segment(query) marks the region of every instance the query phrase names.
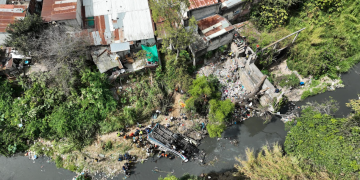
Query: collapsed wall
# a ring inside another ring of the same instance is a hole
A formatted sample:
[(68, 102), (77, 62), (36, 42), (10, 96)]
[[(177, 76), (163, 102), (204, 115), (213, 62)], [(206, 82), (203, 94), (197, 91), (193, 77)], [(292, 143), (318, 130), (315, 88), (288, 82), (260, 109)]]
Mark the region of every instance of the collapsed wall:
[[(244, 50), (244, 45), (241, 45), (239, 48), (236, 44), (232, 43), (231, 46), (231, 51), (236, 53), (236, 60), (240, 62), (240, 67), (239, 74), (240, 80), (245, 88), (251, 91), (252, 93), (255, 89), (255, 87), (261, 80), (261, 79), (264, 75), (257, 67), (254, 63), (256, 58), (257, 58), (255, 52), (249, 47), (248, 46), (245, 53)], [(273, 102), (274, 99), (280, 97), (280, 93), (275, 93), (275, 88), (270, 82), (267, 78), (264, 83), (263, 83), (260, 91), (266, 90), (259, 100), (261, 105), (264, 106), (268, 106), (268, 110), (272, 112), (274, 111)], [(247, 55), (249, 50), (251, 55), (247, 58), (245, 56), (246, 53)]]

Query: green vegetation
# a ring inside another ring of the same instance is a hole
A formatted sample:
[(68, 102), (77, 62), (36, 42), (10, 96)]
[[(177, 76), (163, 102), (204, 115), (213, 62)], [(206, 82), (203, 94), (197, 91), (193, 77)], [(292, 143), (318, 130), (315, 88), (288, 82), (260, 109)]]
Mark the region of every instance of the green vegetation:
[(226, 126), (225, 124), (230, 114), (234, 109), (234, 104), (230, 100), (220, 101), (219, 99), (221, 95), (219, 91), (220, 85), (217, 79), (213, 76), (205, 77), (207, 76), (198, 76), (192, 83), (188, 92), (191, 96), (185, 101), (187, 110), (192, 110), (200, 114), (204, 115), (208, 114), (208, 116), (210, 121), (206, 127), (210, 137), (214, 137), (221, 136), (221, 133), (225, 130)]
[(209, 118), (210, 122), (206, 127), (210, 137), (221, 137), (221, 133), (225, 130), (226, 126), (225, 123), (228, 119), (230, 113), (234, 111), (235, 105), (228, 99), (224, 101), (222, 101), (215, 99), (213, 99), (209, 101), (210, 106), (210, 110), (208, 118)]
[(244, 175), (251, 179), (347, 179), (359, 179), (360, 161), (358, 157), (359, 151), (360, 129), (360, 123), (359, 108), (360, 100), (352, 100), (347, 105), (355, 110), (355, 114), (347, 118), (334, 118), (332, 115), (338, 110), (338, 103), (332, 99), (323, 103), (309, 103), (302, 112), (300, 117), (293, 121), (287, 122), (286, 126), (289, 130), (286, 138), (284, 147), (285, 153), (277, 143), (272, 146), (265, 145), (259, 153), (255, 153), (254, 150), (246, 149), (246, 157), (240, 157), (236, 159), (240, 163), (234, 166), (238, 169), (238, 176)]
[(41, 17), (41, 16), (36, 15), (32, 15), (22, 19), (18, 19), (17, 22), (9, 25), (6, 31), (9, 33), (9, 37), (5, 40), (5, 44), (9, 47), (17, 47), (20, 51), (25, 53), (27, 56), (32, 49), (33, 51), (34, 46), (29, 46), (28, 42), (32, 41), (34, 37), (38, 36), (44, 29), (45, 27), (44, 23)]
[(58, 157), (57, 155), (55, 159), (56, 167), (59, 168), (63, 168), (63, 161), (62, 157), (58, 155)]
[(246, 159), (242, 158), (235, 158), (241, 164), (235, 165), (239, 173), (243, 173), (243, 174), (251, 179), (257, 180), (268, 179), (330, 179), (329, 173), (325, 171), (321, 171), (315, 168), (310, 164), (304, 161), (300, 161), (296, 156), (283, 155), (284, 153), (282, 149), (279, 144), (275, 144), (271, 147), (266, 145), (262, 147), (262, 149), (257, 156), (253, 150), (246, 148)]
[[(18, 151), (23, 151), (27, 149), (26, 140), (35, 140), (38, 138), (44, 138), (52, 140), (58, 140), (62, 138), (67, 138), (74, 143), (80, 148), (90, 143), (98, 130), (99, 122), (105, 119), (110, 112), (114, 111), (117, 105), (108, 89), (108, 85), (104, 75), (97, 72), (91, 72), (89, 69), (82, 72), (77, 85), (78, 89), (72, 90), (71, 95), (67, 96), (61, 91), (51, 84), (46, 84), (47, 78), (47, 73), (39, 74), (32, 74), (29, 78), (21, 79), (19, 83), (22, 87), (16, 84), (1, 79), (1, 92), (6, 92), (1, 95), (0, 111), (3, 115), (3, 126), (0, 144), (4, 147), (13, 146), (15, 143)], [(12, 154), (14, 151), (6, 152), (2, 151), (2, 154), (7, 155)], [(15, 94), (18, 90), (22, 94)]]
[(267, 29), (272, 29), (285, 25), (285, 24), (289, 17), (288, 12), (289, 14), (289, 7), (301, 1), (302, 0), (289, 0), (285, 1), (279, 0), (263, 0), (257, 5), (256, 10), (252, 15), (252, 17), (259, 27), (260, 26), (261, 26)]
[(166, 49), (170, 46), (174, 48), (176, 52), (176, 61), (178, 57), (180, 52), (180, 51), (188, 47), (194, 40), (192, 37), (193, 32), (197, 32), (196, 25), (196, 21), (193, 17), (189, 19), (188, 27), (187, 25), (186, 29), (183, 22), (182, 14), (184, 13), (184, 9), (190, 5), (190, 2), (186, 0), (176, 0), (172, 1), (162, 0), (150, 0), (150, 7), (152, 11), (152, 17), (155, 22), (159, 22), (162, 21), (162, 25), (158, 26), (157, 35), (163, 38), (162, 45), (162, 52), (173, 53)]
[(275, 80), (275, 84), (280, 86), (283, 87), (296, 87), (300, 85), (300, 80), (295, 73), (293, 73), (289, 75), (284, 75), (276, 77)]
[[(290, 69), (295, 70), (304, 76), (313, 75), (318, 78), (324, 74), (332, 78), (336, 78), (338, 73), (345, 72), (349, 70), (353, 65), (360, 61), (359, 50), (359, 42), (356, 38), (360, 31), (357, 25), (360, 17), (360, 2), (356, 0), (351, 0), (347, 1), (341, 0), (321, 1), (323, 0), (283, 1), (275, 0), (277, 1), (264, 0), (252, 10), (252, 14), (253, 22), (261, 29), (272, 30), (264, 33), (275, 33), (283, 31), (285, 29), (290, 33), (303, 28), (307, 28), (300, 33), (295, 45), (291, 48), (287, 62)], [(265, 45), (270, 44), (266, 41)], [(264, 41), (259, 39), (260, 43)]]
[(107, 151), (113, 149), (113, 144), (110, 140), (106, 142), (104, 150)]
[(217, 99), (220, 98), (219, 85), (219, 83), (217, 79), (213, 76), (205, 77), (207, 76), (198, 76), (192, 83), (188, 92), (190, 94), (190, 98), (186, 100), (186, 108), (189, 110), (194, 110), (199, 113), (202, 114), (207, 114), (208, 110), (208, 106), (209, 100), (213, 99)]
[(291, 156), (295, 156), (299, 158), (303, 161), (309, 161), (317, 167), (324, 167), (336, 177), (336, 179), (354, 179), (359, 177), (360, 163), (357, 155), (360, 153), (359, 148), (360, 133), (359, 126), (360, 118), (357, 114), (349, 118), (335, 118), (331, 115), (320, 113), (324, 110), (333, 109), (330, 104), (325, 106), (319, 107), (316, 103), (314, 107), (310, 106), (302, 111), (302, 115), (299, 119), (298, 117), (296, 125), (291, 128), (286, 138), (285, 145), (285, 151)]
[(274, 75), (269, 72), (269, 71), (265, 69), (260, 71), (265, 75), (267, 75), (267, 78), (270, 82), (271, 83), (273, 84), (274, 82)]
[(322, 85), (314, 88), (310, 88), (309, 90), (304, 91), (302, 95), (301, 94), (301, 99), (303, 100), (308, 97), (311, 96), (313, 96), (317, 94), (325, 92), (327, 90), (327, 86), (326, 85)]
[(159, 176), (158, 180), (199, 180), (204, 179), (193, 175), (186, 174), (181, 177), (179, 178), (175, 177), (177, 176), (172, 175), (168, 175), (165, 177), (164, 178), (160, 177)]

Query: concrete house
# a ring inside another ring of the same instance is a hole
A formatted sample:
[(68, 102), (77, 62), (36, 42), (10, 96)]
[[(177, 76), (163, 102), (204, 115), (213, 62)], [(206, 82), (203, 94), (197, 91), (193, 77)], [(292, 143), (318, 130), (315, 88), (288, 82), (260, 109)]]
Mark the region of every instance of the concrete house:
[[(156, 41), (154, 34), (155, 27), (151, 17), (149, 5), (147, 0), (92, 0), (83, 0), (83, 4), (85, 11), (85, 20), (84, 27), (90, 30), (91, 42), (94, 46), (91, 56), (101, 72), (109, 72), (124, 74), (142, 69), (148, 67), (157, 67), (159, 62), (157, 50), (155, 45)], [(135, 54), (144, 48), (150, 52), (154, 58), (139, 59)]]
[(41, 16), (44, 20), (46, 22), (53, 23), (57, 23), (63, 25), (65, 25), (79, 29), (83, 27), (82, 12), (82, 0), (43, 0), (43, 4)]
[(219, 14), (220, 10), (221, 4), (218, 0), (189, 0), (190, 5), (183, 16), (184, 18), (184, 23), (186, 27), (188, 25), (188, 21), (192, 16), (197, 20), (203, 19), (203, 18), (217, 14)]
[(232, 26), (229, 21), (220, 15), (216, 14), (203, 19), (202, 19), (198, 21), (199, 34), (195, 35), (196, 40), (189, 48), (192, 54), (195, 58), (200, 56), (204, 54), (209, 51), (219, 48), (221, 46), (231, 43), (232, 40), (235, 32), (233, 24)]
[(247, 15), (250, 11), (251, 3), (249, 3), (244, 0), (221, 0), (221, 7), (220, 14), (230, 21), (234, 20), (242, 16), (243, 16)]

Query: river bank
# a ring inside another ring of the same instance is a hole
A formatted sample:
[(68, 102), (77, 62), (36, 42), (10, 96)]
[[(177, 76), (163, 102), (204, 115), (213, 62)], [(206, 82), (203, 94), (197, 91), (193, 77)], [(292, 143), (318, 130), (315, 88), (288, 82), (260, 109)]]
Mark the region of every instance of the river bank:
[[(224, 172), (233, 169), (235, 163), (237, 163), (234, 157), (241, 156), (245, 157), (245, 149), (248, 147), (258, 151), (264, 144), (278, 142), (283, 143), (285, 139), (286, 133), (284, 129), (284, 124), (277, 118), (275, 117), (269, 124), (264, 124), (262, 119), (258, 118), (251, 118), (241, 123), (229, 127), (219, 139), (206, 137), (202, 140), (199, 149), (203, 150), (206, 154), (205, 165), (200, 165), (198, 160), (183, 163), (179, 157), (172, 160), (165, 158), (158, 158), (155, 156), (150, 157), (147, 162), (134, 164), (136, 165), (131, 168), (132, 174), (128, 179), (141, 180), (145, 179), (152, 180), (156, 180), (160, 176), (166, 176), (169, 172), (179, 177), (186, 173), (198, 175), (202, 173), (207, 174), (211, 172)], [(8, 158), (1, 157), (0, 164), (3, 168), (7, 162), (8, 167), (13, 167), (14, 170), (7, 168), (0, 172), (0, 175), (4, 175), (5, 179), (11, 178), (20, 180), (27, 179), (23, 177), (28, 177), (28, 179), (50, 179), (48, 175), (43, 173), (41, 167), (46, 168), (45, 172), (51, 172), (55, 179), (70, 179), (76, 174), (61, 168), (57, 169), (53, 162), (46, 163), (47, 158), (39, 158), (34, 162), (26, 157), (20, 156)], [(98, 173), (93, 179), (104, 179), (104, 173), (101, 173), (100, 177)], [(238, 141), (237, 145), (232, 144), (228, 138), (230, 137)], [(119, 174), (118, 176), (112, 178), (114, 179), (123, 179), (125, 175)], [(153, 171), (156, 166), (159, 171), (155, 172)], [(16, 173), (11, 177), (11, 172), (15, 172)], [(32, 171), (22, 170), (28, 168)]]
[[(212, 139), (207, 137), (202, 140), (199, 148), (204, 150), (207, 155), (205, 160), (206, 166), (200, 166), (198, 162), (190, 162), (182, 164), (180, 159), (176, 158), (172, 160), (161, 158), (152, 157), (145, 163), (139, 163), (134, 166), (132, 170), (135, 173), (128, 179), (134, 179), (138, 180), (147, 179), (157, 179), (160, 175), (164, 177), (169, 172), (179, 177), (186, 173), (198, 175), (202, 173), (217, 172), (222, 172), (233, 169), (234, 164), (238, 162), (233, 158), (240, 155), (244, 157), (246, 147), (252, 148), (257, 152), (263, 144), (277, 142), (283, 143), (286, 135), (283, 122), (281, 122), (279, 118), (273, 117), (272, 121), (268, 124), (264, 124), (262, 119), (258, 118), (251, 118), (241, 123), (229, 127), (223, 134), (222, 139)], [(26, 179), (71, 179), (76, 174), (62, 168), (57, 169), (53, 162), (47, 162), (48, 158), (38, 158), (35, 162), (22, 155), (9, 158), (0, 157), (0, 174), (3, 179), (15, 179), (19, 180)], [(360, 64), (357, 64), (350, 72), (342, 74), (341, 78), (345, 87), (306, 98), (305, 100), (295, 103), (296, 106), (301, 106), (314, 101), (322, 102), (330, 96), (340, 104), (339, 110), (334, 116), (341, 117), (347, 116), (352, 110), (344, 105), (351, 99), (357, 99), (360, 92), (360, 84), (354, 82), (360, 81)], [(239, 143), (236, 147), (228, 140), (223, 137), (235, 137)], [(120, 174), (113, 179), (121, 179), (125, 176)], [(156, 166), (160, 171), (158, 172), (152, 172)], [(287, 111), (286, 108), (281, 110), (281, 114)], [(100, 179), (100, 175), (94, 178)]]

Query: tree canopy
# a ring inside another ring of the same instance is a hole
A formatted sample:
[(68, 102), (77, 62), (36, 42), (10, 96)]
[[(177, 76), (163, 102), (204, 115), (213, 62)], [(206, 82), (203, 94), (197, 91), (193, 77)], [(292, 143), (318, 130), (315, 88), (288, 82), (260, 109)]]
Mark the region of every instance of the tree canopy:
[(197, 30), (196, 21), (192, 16), (189, 20), (189, 24), (185, 25), (183, 22), (184, 17), (183, 16), (186, 12), (190, 4), (188, 0), (150, 0), (150, 7), (152, 11), (152, 16), (155, 22), (161, 22), (157, 29), (156, 34), (162, 38), (162, 52), (168, 52), (167, 48), (174, 48), (176, 51), (176, 58), (178, 58), (180, 51), (186, 48), (194, 41), (193, 34)]
[(29, 52), (33, 50), (35, 48), (31, 46), (27, 43), (30, 43), (32, 38), (38, 37), (39, 33), (43, 31), (46, 26), (45, 26), (41, 16), (37, 15), (30, 15), (28, 16), (27, 16), (23, 19), (19, 19), (14, 23), (12, 23), (7, 27), (6, 32), (10, 35), (6, 38), (5, 43), (8, 47), (15, 47), (19, 49), (22, 52), (27, 55), (29, 55)]
[(195, 110), (200, 113), (203, 112), (207, 111), (207, 105), (209, 100), (212, 99), (216, 99), (220, 98), (220, 94), (222, 94), (218, 91), (219, 87), (219, 83), (217, 79), (215, 77), (211, 76), (208, 77), (204, 76), (197, 76), (197, 77), (192, 83), (188, 92), (190, 94), (190, 98), (186, 100), (186, 105), (187, 109), (191, 110)]

